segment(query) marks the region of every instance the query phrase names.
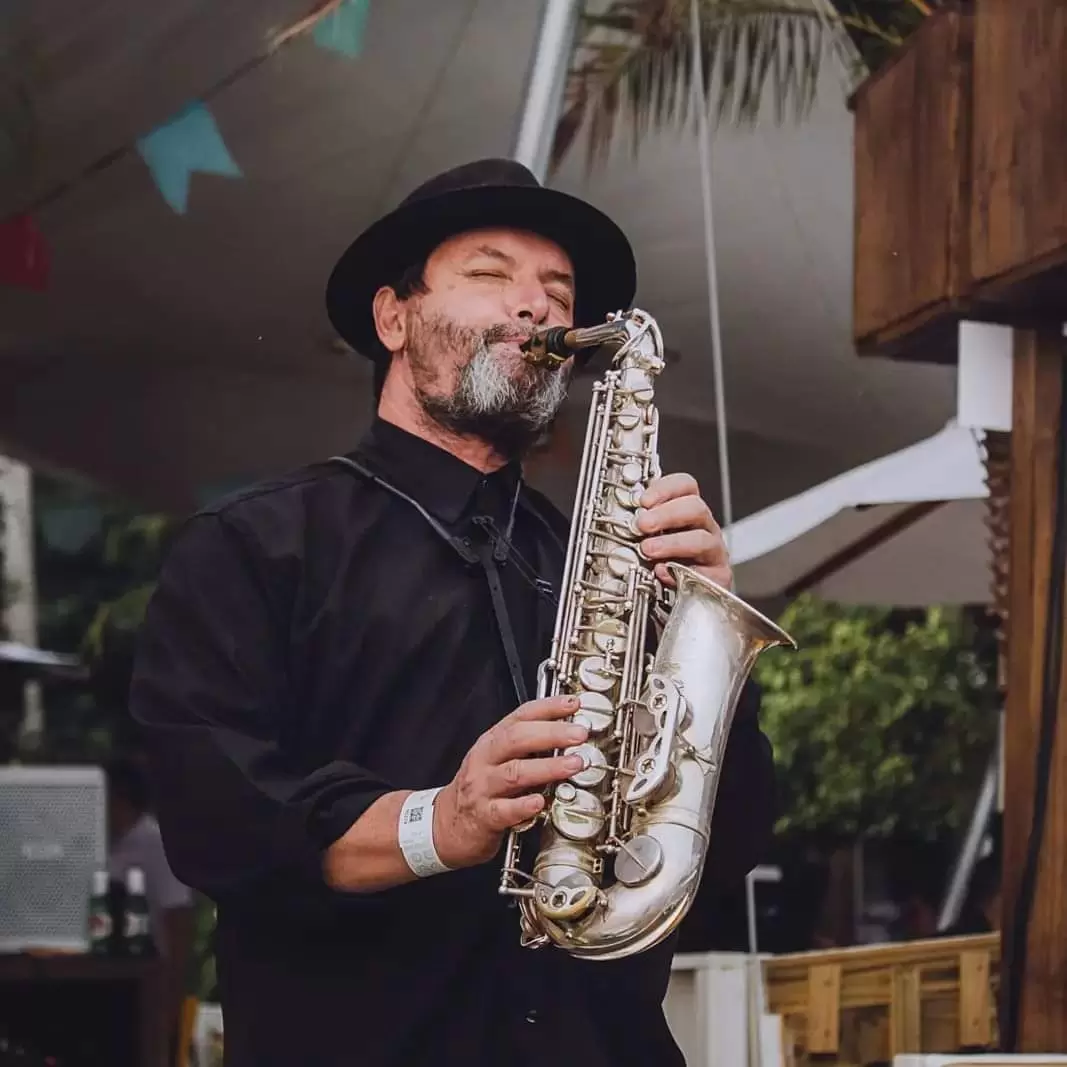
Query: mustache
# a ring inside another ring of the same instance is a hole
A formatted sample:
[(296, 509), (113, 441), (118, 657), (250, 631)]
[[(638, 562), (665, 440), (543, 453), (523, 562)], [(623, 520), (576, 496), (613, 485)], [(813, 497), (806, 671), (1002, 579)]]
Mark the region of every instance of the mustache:
[(523, 326), (515, 324), (499, 324), (485, 330), (482, 335), (483, 341), (487, 346), (495, 343), (524, 342), (530, 339), (537, 330), (532, 326)]

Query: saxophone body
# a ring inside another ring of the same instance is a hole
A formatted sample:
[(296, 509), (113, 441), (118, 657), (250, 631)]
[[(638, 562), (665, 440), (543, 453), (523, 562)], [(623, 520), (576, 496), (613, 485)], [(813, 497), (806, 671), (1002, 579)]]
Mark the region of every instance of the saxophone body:
[[(581, 707), (571, 718), (588, 728), (588, 741), (573, 749), (585, 758), (585, 768), (550, 790), (540, 815), (508, 833), (500, 891), (519, 903), (521, 943), (529, 947), (554, 945), (577, 957), (612, 960), (648, 950), (673, 933), (689, 910), (703, 874), (722, 761), (740, 692), (760, 652), (772, 646), (794, 644), (786, 633), (737, 597), (684, 565), (668, 564), (675, 588), (664, 588), (639, 550), (638, 502), (648, 484), (660, 475), (655, 380), (665, 365), (662, 338), (655, 320), (636, 308), (588, 330), (548, 330), (527, 342), (527, 358), (542, 364), (562, 363), (570, 353), (604, 344), (613, 352), (610, 366), (594, 384), (551, 650), (539, 669), (538, 697), (578, 694)], [(529, 834), (537, 835), (529, 872), (521, 866)]]

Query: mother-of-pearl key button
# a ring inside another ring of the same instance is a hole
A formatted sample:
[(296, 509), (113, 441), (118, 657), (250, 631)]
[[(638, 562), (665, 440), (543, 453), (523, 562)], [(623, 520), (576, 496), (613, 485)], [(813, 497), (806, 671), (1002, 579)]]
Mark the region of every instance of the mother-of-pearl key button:
[(603, 753), (594, 745), (586, 743), (581, 745), (569, 747), (564, 751), (565, 755), (579, 755), (585, 759), (585, 767), (570, 776), (570, 781), (579, 786), (588, 787), (600, 784), (604, 779), (607, 773), (606, 759)]
[(563, 836), (575, 841), (584, 841), (593, 839), (600, 833), (605, 821), (603, 804), (594, 794), (576, 788), (571, 783), (562, 783), (556, 787), (550, 818), (553, 825)]
[(600, 656), (592, 656), (583, 659), (579, 666), (578, 673), (580, 682), (584, 690), (600, 693), (608, 691), (615, 683), (616, 678), (614, 673), (610, 672), (607, 668), (605, 659)]
[(585, 727), (591, 736), (598, 736), (608, 731), (614, 723), (615, 715), (613, 706), (609, 698), (602, 693), (594, 692), (583, 692), (580, 697), (581, 705), (579, 711), (574, 714), (573, 721)]

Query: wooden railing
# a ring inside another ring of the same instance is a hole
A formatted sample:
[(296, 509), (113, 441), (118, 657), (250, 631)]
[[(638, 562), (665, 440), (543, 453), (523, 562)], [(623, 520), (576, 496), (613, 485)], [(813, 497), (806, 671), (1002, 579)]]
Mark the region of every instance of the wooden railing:
[(994, 934), (816, 951), (768, 958), (762, 963), (767, 1013), (781, 1017), (787, 1060), (857, 1065), (891, 1062), (894, 1055), (905, 1053), (953, 1053), (994, 1049), (997, 1041), (995, 1004), (999, 965), (1000, 939)]

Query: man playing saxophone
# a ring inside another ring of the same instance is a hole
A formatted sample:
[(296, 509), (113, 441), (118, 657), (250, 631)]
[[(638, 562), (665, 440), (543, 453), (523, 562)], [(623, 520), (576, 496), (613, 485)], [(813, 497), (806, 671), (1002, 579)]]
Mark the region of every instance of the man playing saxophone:
[[(374, 363), (378, 408), (370, 429), (351, 452), (238, 493), (193, 515), (172, 545), (143, 627), (130, 697), (154, 770), (159, 823), (175, 874), (217, 902), (216, 955), (229, 1067), (305, 1064), (317, 1067), (496, 1067), (507, 1064), (595, 1067), (682, 1064), (662, 1011), (674, 939), (621, 961), (585, 961), (553, 948), (521, 948), (514, 901), (497, 892), (504, 835), (542, 810), (545, 788), (571, 778), (584, 762), (563, 752), (587, 737), (567, 698), (535, 699), (537, 670), (553, 629), (569, 521), (523, 480), (522, 460), (549, 428), (564, 399), (573, 365), (534, 367), (520, 349), (537, 328), (597, 323), (631, 303), (636, 285), (633, 254), (619, 227), (585, 202), (541, 187), (526, 169), (506, 160), (483, 160), (439, 175), (364, 232), (339, 259), (327, 289), (327, 310), (341, 337)], [(751, 706), (740, 708), (726, 752), (710, 840), (708, 878), (739, 885), (769, 837), (773, 814), (771, 754)], [(667, 585), (672, 560), (729, 586), (730, 568), (721, 533), (690, 475), (670, 474), (642, 487), (641, 548)]]

